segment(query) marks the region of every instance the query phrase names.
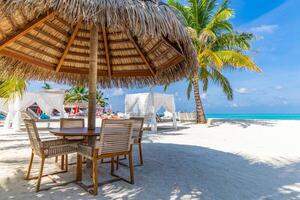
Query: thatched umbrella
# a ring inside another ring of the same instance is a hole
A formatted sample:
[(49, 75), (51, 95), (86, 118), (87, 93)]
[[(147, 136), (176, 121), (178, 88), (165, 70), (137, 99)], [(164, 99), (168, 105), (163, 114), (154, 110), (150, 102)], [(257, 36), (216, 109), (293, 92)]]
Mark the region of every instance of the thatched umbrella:
[(96, 92), (97, 84), (102, 87), (128, 87), (132, 86), (139, 87), (156, 84), (166, 84), (187, 77), (196, 67), (196, 54), (187, 32), (174, 13), (168, 6), (155, 0), (1, 0), (0, 5), (0, 67), (1, 71), (0, 78), (4, 78), (12, 76), (28, 80), (42, 80), (53, 81), (61, 83), (89, 85), (89, 120), (88, 127), (92, 130), (95, 126)]

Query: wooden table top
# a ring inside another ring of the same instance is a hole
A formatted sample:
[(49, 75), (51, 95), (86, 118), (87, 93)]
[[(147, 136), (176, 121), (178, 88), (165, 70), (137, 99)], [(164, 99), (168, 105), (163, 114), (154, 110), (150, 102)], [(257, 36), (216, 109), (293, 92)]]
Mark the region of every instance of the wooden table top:
[(95, 130), (88, 130), (88, 128), (60, 128), (50, 129), (49, 131), (56, 136), (100, 136), (101, 127), (96, 127)]

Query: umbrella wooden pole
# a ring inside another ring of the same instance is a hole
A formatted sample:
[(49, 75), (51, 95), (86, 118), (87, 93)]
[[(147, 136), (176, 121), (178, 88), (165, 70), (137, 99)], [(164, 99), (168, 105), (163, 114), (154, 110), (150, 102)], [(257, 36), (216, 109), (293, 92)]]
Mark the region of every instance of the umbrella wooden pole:
[(93, 130), (95, 129), (96, 115), (96, 94), (97, 74), (97, 61), (98, 41), (98, 32), (97, 28), (94, 24), (91, 29), (90, 36), (90, 47), (89, 66), (89, 94), (88, 113), (88, 129)]
[[(98, 30), (97, 28), (94, 24), (91, 29), (90, 36), (90, 46), (89, 67), (89, 92), (88, 113), (88, 128), (89, 130), (93, 130), (95, 129), (96, 117), (96, 94), (97, 74), (97, 61), (98, 41)], [(95, 137), (89, 137), (88, 139), (88, 143), (89, 145), (93, 145), (95, 140)], [(87, 160), (87, 168), (91, 168), (92, 164), (91, 160)]]

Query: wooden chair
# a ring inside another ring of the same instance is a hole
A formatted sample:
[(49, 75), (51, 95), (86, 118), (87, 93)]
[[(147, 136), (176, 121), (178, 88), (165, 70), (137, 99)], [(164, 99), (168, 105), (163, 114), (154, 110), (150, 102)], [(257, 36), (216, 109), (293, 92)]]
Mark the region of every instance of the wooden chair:
[(144, 118), (142, 117), (132, 117), (129, 119), (134, 120), (133, 127), (133, 137), (134, 145), (138, 145), (139, 147), (139, 153), (140, 161), (140, 165), (143, 165), (143, 161), (142, 148), (142, 140), (143, 134)]
[[(37, 178), (36, 192), (40, 191), (40, 186), (41, 180), (43, 176), (43, 172), (44, 163), (46, 158), (51, 158), (53, 157), (77, 152), (77, 146), (75, 145), (69, 144), (71, 143), (64, 139), (49, 140), (47, 141), (41, 141), (36, 125), (36, 122), (32, 119), (24, 119), (24, 122), (26, 127), (30, 142), (32, 150), (31, 157), (26, 177), (25, 180), (36, 179), (34, 178), (30, 178), (30, 174), (33, 161), (34, 157), (34, 155), (36, 155), (41, 158), (41, 164), (40, 168), (39, 175)], [(67, 171), (63, 171), (61, 172), (65, 172)]]
[[(118, 120), (114, 119), (112, 120), (106, 119), (102, 121), (100, 139), (96, 141), (95, 146), (78, 145), (77, 171), (77, 175), (76, 177), (77, 181), (81, 181), (82, 177), (82, 155), (92, 160), (93, 164), (93, 188), (90, 192), (96, 196), (98, 189), (98, 185), (97, 160), (99, 160), (107, 158), (111, 158), (111, 175), (116, 177), (129, 183), (134, 184), (134, 171), (132, 157), (132, 132), (133, 120)], [(130, 175), (130, 179), (129, 181), (114, 174), (114, 166), (115, 162), (116, 162), (114, 158), (120, 156), (129, 156)]]
[[(144, 123), (144, 118), (142, 117), (130, 117), (130, 120), (133, 120), (133, 133), (132, 137), (133, 141), (133, 145), (138, 145), (139, 149), (139, 153), (140, 163), (139, 165), (134, 165), (137, 166), (142, 166), (143, 164), (142, 146), (143, 129)], [(126, 166), (127, 166), (126, 164), (119, 162), (119, 157), (117, 157), (117, 164), (116, 169), (120, 168), (119, 167), (119, 164)]]
[[(85, 126), (83, 118), (61, 118), (60, 121), (60, 127), (63, 128), (82, 128)], [(62, 139), (66, 139), (71, 142), (81, 142), (85, 139), (81, 136), (76, 136), (78, 137), (69, 137), (59, 138)], [(61, 169), (63, 170), (65, 166), (65, 170), (68, 170), (68, 165), (63, 164), (66, 162), (67, 164), (68, 156), (67, 154), (61, 156)], [(58, 161), (58, 157), (56, 157), (55, 160), (56, 163)], [(75, 163), (70, 163), (73, 164)]]

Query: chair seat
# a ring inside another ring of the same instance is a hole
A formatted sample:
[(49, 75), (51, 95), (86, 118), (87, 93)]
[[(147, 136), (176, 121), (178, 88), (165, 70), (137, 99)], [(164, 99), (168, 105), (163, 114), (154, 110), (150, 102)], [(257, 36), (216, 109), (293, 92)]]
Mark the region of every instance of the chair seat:
[(42, 141), (42, 147), (45, 157), (53, 157), (66, 154), (69, 153), (73, 153), (77, 152), (77, 144), (79, 143), (71, 143), (67, 140), (63, 139), (60, 139), (56, 140)]
[(86, 145), (78, 144), (77, 148), (77, 152), (81, 154), (86, 157), (91, 159), (93, 155), (93, 147)]

